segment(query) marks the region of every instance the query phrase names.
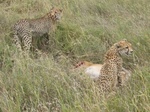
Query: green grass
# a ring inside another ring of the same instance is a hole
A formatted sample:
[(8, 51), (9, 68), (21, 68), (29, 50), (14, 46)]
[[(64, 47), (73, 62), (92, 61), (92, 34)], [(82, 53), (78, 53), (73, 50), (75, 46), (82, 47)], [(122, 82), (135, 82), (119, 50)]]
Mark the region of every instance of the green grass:
[[(81, 0), (15, 0), (1, 0), (0, 3), (0, 100), (0, 111), (5, 112), (14, 112), (29, 111), (33, 112), (41, 109), (44, 111), (45, 106), (50, 112), (55, 112), (54, 110), (60, 110), (63, 112), (137, 112), (150, 112), (150, 42), (150, 24), (149, 20), (150, 4), (149, 0), (113, 0), (109, 1), (103, 0)], [(133, 46), (134, 52), (133, 56), (124, 59), (124, 66), (132, 71), (132, 76), (128, 85), (117, 92), (115, 96), (110, 99), (106, 100), (99, 97), (98, 91), (95, 87), (94, 82), (89, 79), (86, 75), (75, 72), (71, 72), (71, 65), (80, 60), (88, 60), (97, 63), (102, 63), (104, 54), (109, 47), (114, 43), (125, 38), (131, 42)], [(12, 44), (12, 32), (11, 28), (17, 20), (25, 18), (36, 18), (42, 16), (50, 10), (52, 6), (55, 6), (63, 8), (63, 17), (58, 26), (54, 36), (51, 39), (52, 43), (47, 57), (29, 58), (24, 59), (18, 56), (15, 48)]]

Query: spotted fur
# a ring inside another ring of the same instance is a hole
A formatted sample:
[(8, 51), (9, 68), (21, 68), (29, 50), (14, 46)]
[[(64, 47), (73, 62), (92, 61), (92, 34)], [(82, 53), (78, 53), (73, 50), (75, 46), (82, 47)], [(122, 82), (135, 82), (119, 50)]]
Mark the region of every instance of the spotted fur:
[(122, 70), (122, 65), (123, 61), (122, 59), (122, 55), (127, 55), (127, 56), (131, 54), (132, 54), (133, 51), (130, 43), (126, 40), (121, 40), (123, 41), (120, 41), (114, 44), (106, 53), (104, 59), (104, 63), (101, 69), (100, 74), (101, 74), (96, 82), (100, 90), (100, 92), (106, 94), (110, 92), (115, 90), (116, 88), (116, 86), (118, 82), (118, 78), (119, 74)]
[(55, 29), (55, 25), (57, 21), (61, 19), (62, 14), (62, 10), (61, 9), (53, 8), (52, 8), (49, 13), (48, 13), (42, 17), (41, 18), (33, 19), (24, 19), (20, 20), (17, 22), (16, 23), (13, 28), (14, 32), (14, 39), (13, 37), (14, 42), (16, 45), (16, 46), (21, 53), (22, 49), (24, 51), (29, 52), (32, 42), (32, 37), (40, 36), (44, 36), (43, 35), (48, 33), (54, 29)]

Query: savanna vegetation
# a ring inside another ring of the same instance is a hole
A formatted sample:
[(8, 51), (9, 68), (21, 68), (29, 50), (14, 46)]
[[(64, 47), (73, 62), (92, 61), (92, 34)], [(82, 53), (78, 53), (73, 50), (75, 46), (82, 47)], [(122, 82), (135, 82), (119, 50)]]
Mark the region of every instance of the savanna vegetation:
[[(150, 0), (73, 0), (0, 0), (0, 111), (4, 112), (80, 112), (150, 112)], [(124, 67), (132, 71), (132, 76), (127, 86), (117, 91), (116, 95), (110, 99), (104, 100), (99, 97), (97, 88), (95, 88), (94, 82), (85, 75), (74, 72), (71, 72), (72, 65), (81, 60), (91, 61), (95, 63), (102, 63), (104, 54), (112, 44), (125, 38), (132, 43), (134, 51), (133, 55), (129, 57), (124, 57)], [(42, 55), (38, 57), (24, 58), (19, 57), (16, 49), (12, 42), (12, 27), (17, 20), (27, 18), (37, 18), (47, 13), (53, 6), (59, 7), (63, 9), (63, 15), (62, 19), (59, 23), (56, 32), (50, 38), (50, 44), (46, 55)]]

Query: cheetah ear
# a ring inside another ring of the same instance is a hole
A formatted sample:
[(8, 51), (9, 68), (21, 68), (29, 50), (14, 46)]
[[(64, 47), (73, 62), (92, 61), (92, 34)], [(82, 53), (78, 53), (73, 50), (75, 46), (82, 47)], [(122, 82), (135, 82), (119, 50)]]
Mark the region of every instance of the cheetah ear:
[(121, 47), (119, 43), (117, 43), (115, 44), (116, 48), (120, 48)]
[(50, 11), (50, 12), (52, 16), (55, 15), (55, 11), (53, 10), (56, 8), (52, 7)]
[(54, 6), (52, 6), (51, 10), (55, 9), (54, 8)]

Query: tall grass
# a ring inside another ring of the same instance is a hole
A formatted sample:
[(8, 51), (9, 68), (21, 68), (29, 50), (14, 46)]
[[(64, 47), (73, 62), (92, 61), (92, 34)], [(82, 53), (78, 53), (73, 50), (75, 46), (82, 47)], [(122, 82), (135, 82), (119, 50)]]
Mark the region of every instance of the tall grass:
[[(150, 65), (149, 61), (150, 49), (150, 20), (149, 22), (150, 16), (149, 14), (150, 10), (149, 0), (113, 0), (109, 1), (103, 0), (39, 0), (1, 0), (0, 3), (0, 100), (0, 111), (4, 112), (37, 111), (48, 111), (53, 112), (57, 111), (62, 112), (99, 112), (103, 111), (118, 112), (150, 112)], [(132, 76), (127, 86), (119, 90), (115, 96), (108, 100), (100, 99), (97, 88), (95, 88), (94, 82), (88, 78), (85, 74), (81, 74), (77, 72), (72, 72), (71, 69), (72, 64), (80, 60), (87, 60), (98, 63), (102, 63), (104, 54), (109, 47), (114, 43), (124, 38), (128, 39), (132, 43), (134, 50), (134, 55), (129, 58), (124, 58), (124, 67), (130, 69), (132, 72)], [(12, 32), (11, 28), (17, 20), (25, 18), (36, 18), (42, 16), (50, 10), (52, 6), (55, 6), (63, 8), (63, 17), (59, 24), (55, 33), (51, 38), (51, 44), (47, 56), (42, 56), (38, 58), (22, 58), (17, 55), (16, 49), (12, 44)]]

